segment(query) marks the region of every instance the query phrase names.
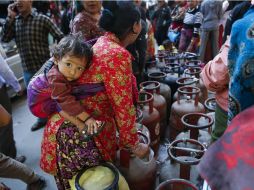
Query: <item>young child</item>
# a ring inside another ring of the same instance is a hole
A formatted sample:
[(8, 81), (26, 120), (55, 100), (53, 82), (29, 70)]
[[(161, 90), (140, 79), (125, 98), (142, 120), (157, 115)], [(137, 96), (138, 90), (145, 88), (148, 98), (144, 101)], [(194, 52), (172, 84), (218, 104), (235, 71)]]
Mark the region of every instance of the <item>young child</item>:
[(30, 110), (35, 116), (45, 118), (56, 112), (60, 112), (61, 115), (78, 127), (79, 131), (83, 131), (85, 124), (87, 127), (87, 132), (90, 134), (96, 133), (102, 122), (97, 121), (90, 115), (84, 111), (84, 109), (78, 100), (79, 90), (75, 81), (81, 76), (83, 72), (89, 65), (92, 58), (92, 49), (85, 43), (84, 43), (80, 35), (69, 35), (61, 40), (58, 45), (54, 48), (53, 52), (54, 64), (47, 74), (39, 75), (32, 79), (28, 87), (28, 102)]
[(168, 40), (164, 40), (161, 46), (159, 46), (159, 50), (163, 50), (168, 51), (173, 53), (177, 53), (177, 49), (175, 48), (174, 43), (167, 39)]

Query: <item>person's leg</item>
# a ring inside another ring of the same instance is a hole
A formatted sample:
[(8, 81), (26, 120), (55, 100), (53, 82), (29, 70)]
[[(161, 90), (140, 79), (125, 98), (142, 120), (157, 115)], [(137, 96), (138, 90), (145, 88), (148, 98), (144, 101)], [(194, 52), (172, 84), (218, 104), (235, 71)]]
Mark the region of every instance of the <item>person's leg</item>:
[[(35, 131), (45, 126), (45, 125), (47, 121), (47, 119), (45, 118), (38, 118), (36, 122), (32, 125), (31, 130), (31, 131)], [(34, 75), (36, 73), (25, 71), (23, 72), (24, 80), (26, 87), (27, 87), (31, 79)]]
[[(0, 129), (0, 152), (4, 153), (4, 154), (13, 158), (16, 158), (16, 153), (17, 153), (16, 149), (15, 142), (13, 134), (13, 123), (12, 118), (10, 122), (8, 125), (1, 128)], [(1, 87), (3, 88), (0, 88), (0, 104), (7, 110), (9, 114), (12, 114), (11, 102), (7, 93), (7, 90), (5, 86)]]
[(187, 29), (184, 29), (184, 27), (181, 31), (181, 33), (179, 45), (179, 53), (184, 52), (185, 52), (190, 43), (191, 39), (191, 35), (190, 37), (189, 34), (190, 32), (192, 35), (191, 30)]
[(205, 59), (205, 53), (207, 48), (207, 44), (209, 35), (209, 31), (205, 30), (202, 30), (201, 33), (201, 43), (199, 51), (200, 59), (203, 63)]
[(0, 153), (0, 177), (6, 178), (19, 179), (26, 183), (26, 184), (30, 184), (38, 180), (39, 178), (40, 177), (36, 175), (33, 170), (32, 170), (25, 165), (9, 157), (4, 155), (5, 154)]
[(212, 31), (211, 30), (211, 35), (212, 51), (212, 58), (213, 58), (218, 54), (219, 50), (219, 29), (217, 29)]
[(178, 49), (180, 53), (185, 51), (187, 48), (187, 44), (186, 39), (187, 41), (187, 36), (186, 29), (182, 29), (181, 31), (181, 35), (179, 44), (179, 48)]

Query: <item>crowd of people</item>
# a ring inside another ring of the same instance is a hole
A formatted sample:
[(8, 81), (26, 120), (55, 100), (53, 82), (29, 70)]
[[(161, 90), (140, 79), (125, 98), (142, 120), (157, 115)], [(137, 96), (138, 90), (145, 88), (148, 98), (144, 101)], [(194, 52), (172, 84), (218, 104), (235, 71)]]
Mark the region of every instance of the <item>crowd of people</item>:
[[(2, 27), (1, 36), (1, 42), (8, 42), (15, 39), (21, 60), (27, 92), (27, 100), (30, 111), (39, 119), (35, 122), (30, 130), (35, 131), (45, 126), (42, 140), (40, 166), (44, 171), (54, 176), (59, 190), (67, 190), (71, 188), (69, 182), (81, 169), (99, 164), (103, 162), (115, 162), (118, 149), (127, 148), (136, 156), (142, 158), (148, 153), (149, 149), (148, 145), (139, 142), (135, 124), (138, 93), (137, 84), (144, 80), (144, 71), (147, 61), (155, 59), (155, 44), (179, 53), (186, 52), (197, 53), (205, 64), (201, 74), (201, 78), (208, 89), (216, 93), (215, 129), (212, 134), (213, 141), (224, 139), (223, 133), (234, 117), (241, 112), (253, 105), (253, 72), (251, 63), (254, 59), (253, 49), (254, 43), (254, 2), (249, 1), (239, 2), (204, 0), (180, 0), (170, 1), (158, 0), (157, 4), (148, 7), (146, 3), (139, 0), (129, 1), (79, 1), (74, 5), (72, 1), (50, 2), (47, 10), (40, 10), (40, 5), (35, 9), (32, 1), (17, 0), (8, 5), (6, 19)], [(11, 115), (11, 103), (6, 91), (6, 84), (11, 85), (18, 95), (22, 95), (21, 88), (17, 80), (1, 54), (0, 57), (0, 177), (18, 178), (27, 183), (28, 189), (37, 190), (44, 188), (46, 184), (45, 180), (23, 164), (25, 157), (16, 155), (16, 150)], [(210, 182), (213, 176), (204, 172), (207, 168), (203, 161), (199, 172)], [(50, 49), (48, 39), (49, 35), (53, 36), (56, 45)], [(212, 183), (212, 188), (226, 190), (226, 187)], [(7, 188), (3, 183), (0, 188)], [(213, 146), (219, 146), (216, 141)], [(226, 21), (226, 14), (230, 14)]]

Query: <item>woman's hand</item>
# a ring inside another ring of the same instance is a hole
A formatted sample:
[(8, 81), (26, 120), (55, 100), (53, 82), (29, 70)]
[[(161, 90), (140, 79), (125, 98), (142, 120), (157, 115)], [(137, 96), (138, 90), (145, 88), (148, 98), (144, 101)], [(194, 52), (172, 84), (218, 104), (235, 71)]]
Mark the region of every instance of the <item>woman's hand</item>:
[(102, 122), (94, 119), (95, 118), (89, 118), (89, 119), (85, 121), (85, 125), (87, 128), (86, 130), (87, 134), (92, 135), (95, 133), (97, 133), (99, 128), (102, 126)]
[(148, 155), (149, 151), (149, 147), (148, 145), (143, 143), (140, 143), (138, 144), (131, 150), (134, 155), (142, 159), (143, 158)]

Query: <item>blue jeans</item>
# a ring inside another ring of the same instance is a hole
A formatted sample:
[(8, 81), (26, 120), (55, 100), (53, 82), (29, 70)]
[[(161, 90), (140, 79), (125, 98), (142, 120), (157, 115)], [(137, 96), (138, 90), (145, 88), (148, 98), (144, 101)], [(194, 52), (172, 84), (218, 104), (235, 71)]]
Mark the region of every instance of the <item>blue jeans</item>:
[[(35, 72), (24, 71), (23, 74), (24, 80), (26, 87), (27, 87), (32, 77), (34, 76)], [(46, 123), (47, 119), (45, 118), (38, 118), (37, 121), (43, 123), (43, 122)]]

